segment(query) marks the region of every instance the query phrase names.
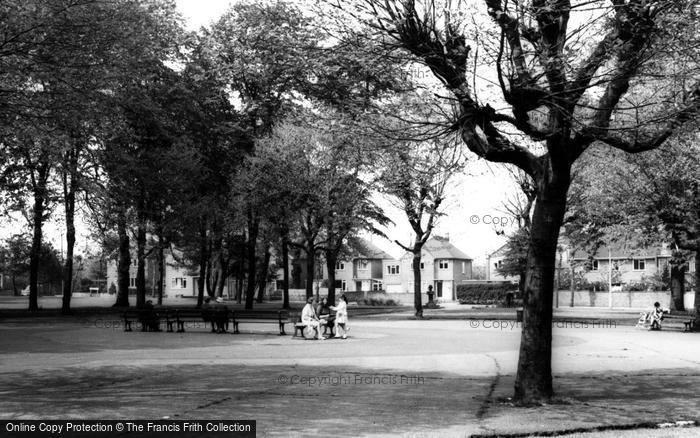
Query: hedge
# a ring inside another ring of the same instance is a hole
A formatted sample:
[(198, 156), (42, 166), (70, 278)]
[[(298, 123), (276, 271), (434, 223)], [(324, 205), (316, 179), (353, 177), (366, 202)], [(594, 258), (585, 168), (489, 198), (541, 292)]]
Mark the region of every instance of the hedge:
[(483, 284), (457, 284), (457, 298), (461, 304), (500, 304), (505, 302), (508, 292), (517, 293), (517, 288), (512, 285), (501, 283), (497, 284), (481, 283)]

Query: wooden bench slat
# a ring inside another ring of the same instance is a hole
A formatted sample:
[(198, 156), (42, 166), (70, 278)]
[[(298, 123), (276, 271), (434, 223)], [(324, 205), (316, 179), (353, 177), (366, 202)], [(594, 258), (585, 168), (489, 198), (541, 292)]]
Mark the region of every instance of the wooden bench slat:
[[(176, 332), (185, 332), (184, 324), (188, 322), (203, 322), (212, 324), (212, 331), (214, 331), (215, 318), (223, 316), (218, 308), (204, 309), (170, 309), (162, 308), (156, 310), (160, 320), (164, 320), (167, 325), (167, 331), (173, 332), (176, 325)], [(293, 314), (284, 310), (225, 310), (226, 326), (230, 320), (234, 325), (234, 333), (239, 334), (238, 327), (239, 323), (258, 323), (277, 322), (279, 326), (280, 335), (285, 335), (285, 324), (292, 322)], [(142, 320), (142, 315), (151, 310), (135, 309), (130, 309), (122, 312), (122, 318), (124, 319), (125, 331), (132, 331), (132, 322)]]
[(279, 324), (280, 336), (286, 335), (285, 329), (284, 325), (289, 322), (288, 312), (280, 310), (267, 310), (269, 311), (261, 310), (238, 310), (232, 312), (232, 320), (234, 327), (234, 334), (240, 334), (238, 327), (240, 322), (253, 323), (259, 323), (275, 321)]

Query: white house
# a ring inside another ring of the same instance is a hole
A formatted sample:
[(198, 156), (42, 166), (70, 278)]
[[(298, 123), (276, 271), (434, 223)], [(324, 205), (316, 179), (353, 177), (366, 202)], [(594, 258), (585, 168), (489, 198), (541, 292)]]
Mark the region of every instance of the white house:
[[(167, 250), (165, 253), (165, 267), (163, 289), (163, 293), (164, 297), (187, 296), (194, 296), (198, 295), (197, 286), (198, 275), (193, 275), (188, 268), (181, 266)], [(147, 257), (145, 269), (147, 293), (155, 293), (157, 278), (157, 269), (154, 257)], [(117, 286), (118, 278), (117, 262), (112, 260), (107, 263), (107, 289), (112, 285)], [(129, 293), (135, 295), (137, 266), (138, 264), (136, 257), (132, 255), (132, 263), (130, 267)]]
[[(449, 242), (447, 238), (437, 236), (428, 240), (421, 251), (421, 291), (427, 291), (429, 286), (433, 286), (435, 298), (444, 301), (456, 301), (456, 285), (472, 279), (472, 258)], [(386, 261), (384, 270), (386, 289), (387, 293), (401, 293), (413, 294), (414, 282), (412, 266), (413, 254), (407, 251), (398, 261)]]

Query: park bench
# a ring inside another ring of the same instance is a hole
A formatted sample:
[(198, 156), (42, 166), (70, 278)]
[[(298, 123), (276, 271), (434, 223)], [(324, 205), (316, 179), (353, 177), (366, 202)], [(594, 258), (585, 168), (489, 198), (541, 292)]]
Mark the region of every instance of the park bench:
[(215, 331), (213, 318), (215, 311), (214, 309), (205, 310), (197, 309), (179, 309), (170, 313), (167, 321), (169, 333), (173, 331), (173, 324), (177, 325), (176, 332), (181, 333), (185, 332), (185, 323), (210, 323), (212, 326), (212, 332)]
[[(300, 314), (293, 314), (290, 319), (294, 326), (294, 333), (293, 337), (296, 337), (299, 332), (301, 337), (305, 337), (304, 334), (304, 330), (307, 326), (302, 322), (301, 323), (301, 318)], [(333, 335), (333, 325), (324, 325), (324, 336), (330, 329), (330, 334)]]
[(688, 332), (693, 331), (694, 327), (694, 319), (692, 316), (684, 315), (672, 315), (668, 314), (670, 315), (664, 315), (664, 319), (669, 319), (680, 320), (684, 325), (684, 332)]
[[(148, 322), (152, 315), (152, 310), (136, 309), (129, 309), (122, 312), (122, 318), (124, 322), (124, 331), (132, 332), (132, 324), (136, 322), (141, 324), (142, 330), (140, 331), (147, 331), (148, 327), (144, 322)], [(159, 318), (162, 318), (163, 314), (167, 315), (168, 311), (162, 311), (160, 312), (156, 312)]]
[(694, 330), (694, 317), (687, 315), (683, 315), (665, 314), (662, 319), (669, 319), (680, 320), (684, 325), (684, 332), (689, 332)]
[(303, 335), (303, 331), (306, 326), (301, 322), (301, 316), (298, 314), (293, 314), (291, 318), (291, 322), (293, 323), (294, 327), (294, 333), (293, 337), (297, 337), (297, 333), (301, 331), (301, 337), (305, 337)]
[(694, 330), (695, 329), (694, 324), (695, 321), (692, 319), (691, 320), (685, 321), (683, 321), (684, 325), (684, 331), (689, 332)]
[(268, 323), (272, 321), (277, 322), (279, 326), (279, 336), (286, 335), (284, 325), (290, 322), (288, 311), (274, 310), (237, 310), (232, 312), (232, 320), (235, 334), (239, 334), (239, 323)]

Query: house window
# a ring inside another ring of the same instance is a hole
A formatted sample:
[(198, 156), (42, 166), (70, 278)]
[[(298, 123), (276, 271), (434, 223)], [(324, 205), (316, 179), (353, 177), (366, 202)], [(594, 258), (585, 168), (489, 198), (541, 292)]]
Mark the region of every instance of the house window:
[(343, 271), (345, 270), (345, 266), (344, 262), (340, 262), (340, 261), (336, 263), (336, 267), (335, 269), (339, 271)]
[(392, 275), (398, 275), (400, 272), (399, 265), (388, 265), (387, 268), (387, 274)]
[(462, 274), (465, 275), (466, 273), (466, 262), (463, 261), (462, 264)]
[(599, 270), (599, 264), (598, 260), (593, 260), (591, 263), (591, 270), (595, 271)]
[(439, 269), (444, 270), (448, 269), (449, 268), (449, 264), (447, 260), (440, 260), (439, 263)]
[(186, 278), (181, 277), (177, 277), (172, 279), (172, 287), (178, 289), (185, 289), (186, 287)]
[(132, 288), (136, 287), (135, 282), (136, 278), (134, 277), (130, 277), (129, 282), (129, 287)]
[(643, 260), (635, 259), (633, 262), (635, 271), (644, 271), (645, 269), (645, 260)]
[(366, 260), (359, 260), (358, 263), (358, 270), (367, 270), (368, 268), (368, 261)]
[(424, 262), (421, 262), (420, 265), (420, 269), (423, 270), (424, 270), (425, 266)]
[(502, 260), (500, 260), (494, 263), (494, 268), (498, 269), (502, 267)]
[(374, 281), (372, 286), (372, 290), (375, 291), (381, 291), (382, 289), (382, 282), (380, 281)]
[(342, 280), (341, 285), (341, 291), (346, 291), (347, 289), (347, 285), (345, 280)]

